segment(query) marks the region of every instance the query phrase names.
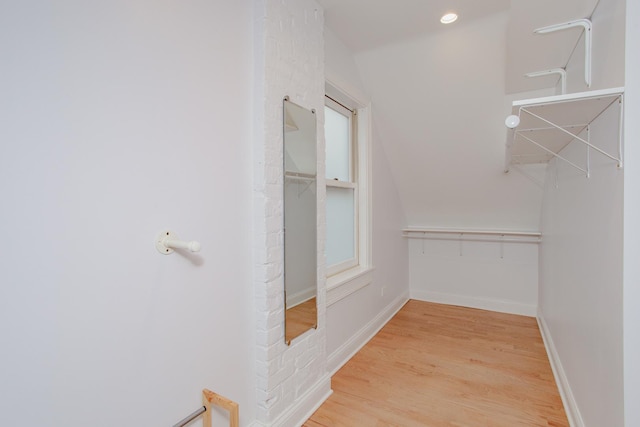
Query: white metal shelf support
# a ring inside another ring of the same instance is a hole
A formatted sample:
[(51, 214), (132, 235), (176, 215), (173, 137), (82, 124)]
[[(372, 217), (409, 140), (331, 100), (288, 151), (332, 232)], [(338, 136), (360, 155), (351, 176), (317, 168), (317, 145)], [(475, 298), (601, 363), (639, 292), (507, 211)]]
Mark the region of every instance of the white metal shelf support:
[(546, 76), (555, 74), (559, 74), (560, 78), (561, 86), (561, 94), (566, 94), (566, 84), (567, 74), (565, 68), (555, 68), (547, 70), (532, 72), (525, 74), (525, 77), (530, 77), (528, 78)]
[(556, 24), (540, 28), (534, 30), (534, 33), (539, 34), (545, 34), (553, 32), (577, 27), (581, 27), (584, 29), (585, 37), (585, 64), (584, 68), (585, 82), (587, 87), (591, 87), (591, 64), (592, 42), (592, 22), (588, 19), (579, 19), (559, 24)]
[[(583, 172), (589, 177), (590, 175), (589, 148), (593, 149), (598, 152), (617, 162), (618, 167), (622, 168), (622, 162), (621, 153), (619, 153), (619, 157), (614, 156), (597, 147), (589, 142), (589, 136), (586, 140), (566, 130), (562, 127), (538, 115), (533, 113), (525, 108), (521, 108), (520, 111), (528, 114), (550, 125), (554, 128), (571, 136), (576, 140), (583, 143), (587, 146), (587, 165), (585, 169), (578, 166), (564, 157), (546, 148), (532, 139), (520, 134), (520, 136), (539, 147), (548, 152), (552, 155), (564, 161)], [(587, 133), (588, 135), (590, 131), (589, 125), (586, 125)]]
[(588, 170), (581, 167), (569, 160), (557, 153), (545, 147), (534, 140), (522, 134), (520, 136), (551, 155), (560, 159), (588, 175)]

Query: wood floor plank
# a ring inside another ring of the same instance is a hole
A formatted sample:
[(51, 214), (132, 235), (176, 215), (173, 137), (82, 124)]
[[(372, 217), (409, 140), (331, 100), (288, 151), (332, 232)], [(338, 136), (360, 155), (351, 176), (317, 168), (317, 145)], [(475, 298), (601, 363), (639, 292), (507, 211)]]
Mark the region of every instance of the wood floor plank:
[(303, 426), (310, 427), (366, 426), (474, 426), (510, 427), (519, 426), (569, 426), (535, 318), (410, 300), (365, 347), (360, 350), (332, 379), (333, 394)]

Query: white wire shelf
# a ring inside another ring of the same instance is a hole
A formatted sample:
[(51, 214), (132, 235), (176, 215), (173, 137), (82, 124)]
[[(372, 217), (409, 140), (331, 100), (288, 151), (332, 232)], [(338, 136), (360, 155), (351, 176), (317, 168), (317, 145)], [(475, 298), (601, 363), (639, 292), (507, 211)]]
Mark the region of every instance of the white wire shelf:
[[(615, 161), (620, 168), (623, 164), (622, 115), (624, 87), (615, 88), (516, 101), (512, 105), (512, 115), (517, 116), (518, 120), (512, 120), (517, 126), (507, 130), (505, 172), (509, 171), (511, 165), (546, 163), (555, 157), (582, 171), (589, 177), (589, 163), (585, 166), (577, 165), (559, 154), (571, 141), (578, 141), (587, 147)], [(589, 132), (589, 125), (606, 110), (614, 105), (619, 107), (618, 149), (616, 153), (606, 152), (597, 146), (597, 141), (590, 141)]]

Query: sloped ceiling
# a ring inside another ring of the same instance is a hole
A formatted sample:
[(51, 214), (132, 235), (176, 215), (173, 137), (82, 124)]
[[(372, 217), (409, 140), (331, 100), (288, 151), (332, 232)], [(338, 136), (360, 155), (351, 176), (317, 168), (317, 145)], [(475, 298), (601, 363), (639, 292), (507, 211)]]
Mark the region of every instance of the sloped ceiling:
[[(404, 0), (397, 2), (382, 0), (318, 0), (324, 9), (326, 24), (345, 44), (354, 54), (391, 44), (405, 42), (411, 39), (441, 33), (451, 32), (455, 26), (464, 26), (491, 15), (508, 10), (507, 38), (505, 46), (507, 53), (505, 66), (506, 72), (505, 84), (508, 93), (527, 91), (553, 86), (557, 77), (529, 79), (524, 77), (525, 73), (565, 66), (578, 42), (580, 29), (572, 29), (548, 35), (534, 35), (533, 31), (537, 28), (581, 18), (589, 18), (600, 0), (429, 0)], [(459, 14), (459, 20), (451, 26), (442, 25), (438, 19), (444, 14), (453, 11)]]
[(446, 13), (455, 11), (460, 15), (460, 19), (469, 22), (505, 10), (509, 8), (509, 0), (406, 0), (396, 1), (374, 0), (319, 0), (325, 11), (325, 19), (327, 24), (354, 53), (379, 47), (386, 44), (402, 41), (427, 34), (443, 31), (444, 27), (439, 21), (440, 17)]
[[(506, 176), (503, 172), (505, 135), (504, 120), (509, 111), (511, 99), (555, 94), (556, 79), (546, 78), (527, 79), (521, 76), (527, 72), (565, 66), (581, 36), (577, 29), (549, 35), (533, 35), (533, 28), (590, 16), (597, 0), (512, 0), (474, 0), (442, 1), (406, 0), (399, 2), (376, 0), (318, 0), (325, 10), (326, 25), (352, 52), (366, 90), (372, 99), (375, 141), (384, 147), (409, 225), (418, 226), (537, 230), (542, 192), (535, 170), (514, 171)], [(439, 23), (440, 15), (453, 9), (461, 16), (455, 24), (445, 26)], [(513, 95), (509, 93), (533, 90), (537, 92)]]

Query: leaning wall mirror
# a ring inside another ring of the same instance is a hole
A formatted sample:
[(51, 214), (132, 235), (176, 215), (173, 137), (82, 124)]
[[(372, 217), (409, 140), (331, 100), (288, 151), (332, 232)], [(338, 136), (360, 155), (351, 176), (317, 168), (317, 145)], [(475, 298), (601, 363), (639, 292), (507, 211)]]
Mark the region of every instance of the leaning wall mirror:
[(283, 102), (284, 168), (284, 278), (285, 312), (285, 340), (288, 345), (293, 339), (310, 329), (317, 327), (316, 291), (317, 287), (317, 205), (316, 116), (315, 111), (306, 109), (289, 101), (286, 97)]

